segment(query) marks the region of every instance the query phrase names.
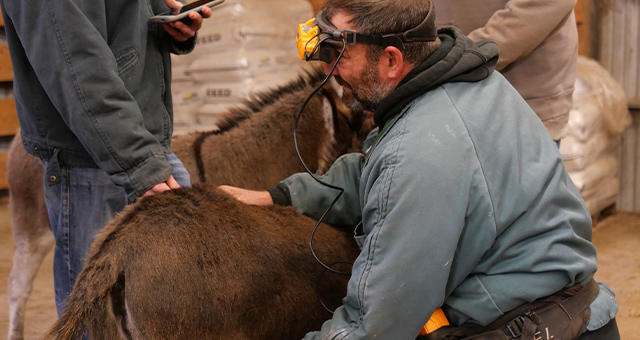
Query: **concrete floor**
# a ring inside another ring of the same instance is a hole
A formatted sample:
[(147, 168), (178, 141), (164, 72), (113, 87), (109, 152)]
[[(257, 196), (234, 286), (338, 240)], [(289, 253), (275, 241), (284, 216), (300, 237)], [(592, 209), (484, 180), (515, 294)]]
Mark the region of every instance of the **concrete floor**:
[[(617, 318), (623, 340), (640, 340), (640, 215), (618, 213), (599, 222), (594, 229), (594, 243), (598, 250), (599, 271), (596, 275), (596, 280), (605, 282), (615, 291), (620, 307)], [(39, 271), (26, 312), (25, 339), (38, 339), (56, 318), (54, 303), (52, 283), (52, 254), (49, 254)], [(6, 337), (8, 326), (8, 308), (7, 285), (8, 275), (11, 268), (14, 248), (11, 235), (10, 218), (7, 206), (8, 200), (7, 195), (1, 195), (0, 200), (0, 337)]]

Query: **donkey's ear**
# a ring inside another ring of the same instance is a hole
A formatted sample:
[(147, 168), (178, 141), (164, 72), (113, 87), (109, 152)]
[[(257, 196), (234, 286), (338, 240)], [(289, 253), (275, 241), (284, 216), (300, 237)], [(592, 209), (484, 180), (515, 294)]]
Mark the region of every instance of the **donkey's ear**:
[(335, 108), (334, 113), (334, 119), (346, 119), (347, 121), (351, 121), (354, 114), (352, 110), (346, 106), (342, 100), (342, 96), (344, 92), (343, 86), (339, 85), (335, 78), (331, 77), (328, 83), (325, 88)]

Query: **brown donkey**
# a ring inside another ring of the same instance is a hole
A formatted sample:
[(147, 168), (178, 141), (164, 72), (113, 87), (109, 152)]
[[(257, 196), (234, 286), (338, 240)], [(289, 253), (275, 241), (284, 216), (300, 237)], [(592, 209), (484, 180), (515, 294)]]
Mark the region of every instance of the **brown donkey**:
[[(173, 137), (172, 149), (184, 163), (191, 175), (193, 183), (205, 182), (214, 185), (226, 184), (255, 189), (263, 189), (273, 186), (281, 179), (303, 169), (293, 151), (292, 131), (294, 118), (307, 95), (320, 83), (324, 76), (319, 70), (305, 75), (285, 86), (257, 95), (240, 107), (231, 109), (219, 125), (221, 130)], [(9, 183), (10, 205), (14, 241), (16, 246), (13, 265), (9, 280), (10, 320), (8, 340), (23, 339), (24, 313), (35, 275), (46, 254), (50, 251), (54, 243), (47, 214), (42, 187), (43, 168), (39, 160), (25, 152), (21, 144), (21, 140), (18, 135), (13, 142), (10, 150), (7, 173)], [(362, 113), (349, 111), (342, 103), (333, 87), (326, 86), (312, 98), (301, 118), (298, 134), (301, 154), (312, 170), (324, 172), (334, 159), (345, 152), (359, 151), (361, 141), (372, 126), (370, 120), (363, 120)]]
[[(84, 267), (68, 300), (68, 307), (45, 339), (76, 339), (88, 325), (91, 339), (301, 339), (307, 331), (317, 330), (330, 315), (321, 305), (316, 294), (331, 308), (337, 307), (345, 295), (348, 277), (330, 273), (322, 274), (322, 267), (313, 259), (308, 247), (309, 238), (315, 222), (291, 209), (277, 206), (263, 207), (245, 205), (210, 186), (198, 185), (192, 188), (181, 189), (145, 198), (129, 206), (101, 231), (92, 246)], [(320, 258), (327, 262), (342, 260), (354, 261), (359, 252), (351, 232), (322, 225), (314, 237), (314, 249)], [(349, 272), (350, 268), (344, 267), (335, 269)]]

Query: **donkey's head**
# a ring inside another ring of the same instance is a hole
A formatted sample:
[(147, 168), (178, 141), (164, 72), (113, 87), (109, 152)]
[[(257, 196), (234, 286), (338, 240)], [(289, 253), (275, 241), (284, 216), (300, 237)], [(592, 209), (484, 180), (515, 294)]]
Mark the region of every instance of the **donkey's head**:
[[(325, 77), (320, 69), (315, 68), (301, 74), (298, 79), (272, 90), (257, 94), (240, 105), (229, 110), (218, 122), (219, 130), (174, 137), (171, 148), (183, 162), (190, 174), (193, 182), (205, 182), (215, 185), (227, 184), (250, 189), (266, 189), (274, 186), (281, 180), (297, 172), (305, 171), (296, 154), (293, 137), (294, 122), (296, 116), (310, 94), (321, 84)], [(363, 113), (350, 110), (340, 101), (339, 86), (328, 83), (310, 98), (299, 120), (296, 136), (301, 156), (310, 171), (324, 173), (337, 158), (344, 153), (361, 151), (363, 139), (373, 127), (372, 118), (363, 118)]]

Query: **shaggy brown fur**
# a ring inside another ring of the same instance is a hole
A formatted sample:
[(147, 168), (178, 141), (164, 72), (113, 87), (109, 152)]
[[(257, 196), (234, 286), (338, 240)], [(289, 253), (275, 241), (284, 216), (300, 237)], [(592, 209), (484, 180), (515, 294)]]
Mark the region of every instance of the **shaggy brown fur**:
[[(263, 189), (274, 186), (280, 180), (293, 173), (303, 170), (293, 150), (292, 130), (293, 117), (308, 94), (321, 82), (323, 75), (319, 70), (306, 75), (286, 86), (260, 94), (240, 107), (230, 111), (220, 124), (220, 131), (195, 133), (185, 136), (173, 137), (172, 150), (180, 158), (191, 175), (193, 183), (206, 182), (214, 185), (227, 184), (253, 189)], [(8, 173), (11, 212), (13, 220), (13, 232), (16, 248), (9, 282), (10, 312), (9, 340), (22, 339), (24, 320), (24, 310), (34, 277), (45, 256), (53, 246), (53, 242), (42, 189), (43, 168), (39, 160), (24, 151), (19, 134), (13, 142), (9, 156)], [(303, 158), (314, 171), (324, 172), (334, 159), (346, 152), (359, 151), (365, 136), (374, 127), (371, 119), (363, 119), (361, 113), (353, 113), (345, 107), (331, 87), (325, 86), (324, 90), (313, 98), (301, 118), (298, 136)], [(333, 125), (335, 139), (330, 138), (323, 119), (322, 103), (326, 98), (333, 108)]]
[[(293, 133), (294, 120), (304, 100), (323, 80), (324, 76), (318, 68), (312, 73), (276, 90), (260, 94), (245, 103), (243, 107), (232, 109), (219, 123), (220, 131), (201, 133), (175, 137), (172, 141), (172, 150), (182, 161), (192, 175), (192, 182), (202, 182), (231, 185), (251, 189), (264, 189), (275, 186), (284, 176), (305, 170), (297, 159), (293, 145)], [(353, 113), (342, 103), (332, 86), (326, 85), (324, 89), (312, 98), (302, 114), (298, 127), (298, 145), (306, 163), (311, 171), (325, 172), (337, 157), (347, 152), (360, 151), (364, 134), (368, 133), (372, 127), (368, 121), (363, 127), (362, 111)], [(323, 100), (334, 113), (333, 117), (323, 117)], [(330, 123), (334, 132), (330, 134), (325, 124)], [(326, 122), (326, 118), (332, 119)]]
[[(323, 320), (331, 317), (317, 301), (315, 285), (322, 271), (309, 252), (308, 239), (315, 222), (288, 208), (247, 206), (210, 187), (197, 186), (190, 189), (181, 189), (146, 198), (130, 206), (103, 230), (92, 245), (89, 256), (68, 301), (68, 308), (45, 339), (73, 339), (82, 333), (85, 324), (90, 325), (91, 339), (300, 339), (306, 332), (319, 329)], [(354, 260), (359, 252), (350, 232), (322, 225), (314, 238), (314, 248), (319, 256), (328, 262), (336, 260)], [(324, 300), (335, 309), (346, 292), (347, 277), (329, 273), (323, 276), (321, 293)], [(111, 313), (110, 324), (105, 324), (105, 315)]]

